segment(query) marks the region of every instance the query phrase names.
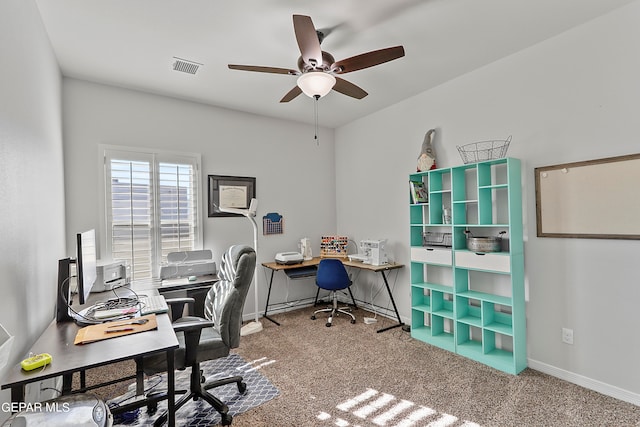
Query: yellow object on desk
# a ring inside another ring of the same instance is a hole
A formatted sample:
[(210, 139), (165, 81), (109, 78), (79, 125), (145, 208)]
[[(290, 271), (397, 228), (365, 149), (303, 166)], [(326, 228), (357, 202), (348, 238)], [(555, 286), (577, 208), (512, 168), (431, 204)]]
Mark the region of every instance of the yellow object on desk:
[[(131, 334), (157, 329), (157, 321), (155, 313), (150, 315), (142, 316), (135, 319), (127, 319), (118, 321), (102, 323), (81, 328), (77, 333), (74, 342), (75, 345), (84, 344)], [(137, 321), (147, 319), (146, 323), (140, 324), (141, 322), (132, 323), (134, 320)], [(121, 328), (116, 327), (121, 326)]]
[(43, 367), (51, 363), (52, 359), (51, 355), (47, 353), (42, 353), (25, 359), (21, 362), (21, 366), (24, 371), (30, 371), (38, 368)]

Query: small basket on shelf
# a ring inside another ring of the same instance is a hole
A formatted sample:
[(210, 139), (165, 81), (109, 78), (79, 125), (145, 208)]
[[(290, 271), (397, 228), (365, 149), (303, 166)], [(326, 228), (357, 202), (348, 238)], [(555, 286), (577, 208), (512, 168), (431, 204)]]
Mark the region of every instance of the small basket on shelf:
[(476, 142), (457, 147), (458, 150), (462, 159), (465, 164), (474, 163), (483, 161), (499, 159), (505, 157), (512, 137), (511, 135), (505, 140), (493, 140)]
[(452, 247), (452, 233), (433, 232), (425, 231), (422, 233), (423, 247)]

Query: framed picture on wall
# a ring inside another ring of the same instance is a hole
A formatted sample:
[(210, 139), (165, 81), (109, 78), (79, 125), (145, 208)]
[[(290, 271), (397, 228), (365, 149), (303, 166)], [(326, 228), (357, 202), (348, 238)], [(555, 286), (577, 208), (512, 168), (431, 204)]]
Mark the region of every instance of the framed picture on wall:
[(229, 213), (220, 211), (219, 207), (227, 208), (248, 209), (250, 205), (251, 199), (256, 197), (256, 177), (245, 177), (214, 175), (208, 175), (208, 217), (227, 217), (238, 216), (238, 214)]
[(561, 164), (535, 168), (536, 216), (537, 237), (568, 238), (615, 239), (625, 239), (640, 240), (640, 204), (637, 197), (640, 178), (640, 153), (627, 155)]

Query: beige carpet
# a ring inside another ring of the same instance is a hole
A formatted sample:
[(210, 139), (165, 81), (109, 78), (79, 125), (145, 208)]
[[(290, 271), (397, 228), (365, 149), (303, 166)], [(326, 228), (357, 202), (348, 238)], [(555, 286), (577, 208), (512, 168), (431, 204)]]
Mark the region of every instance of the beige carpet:
[(326, 328), (324, 319), (310, 320), (311, 307), (272, 317), (280, 322), (281, 327), (263, 319), (264, 331), (242, 338), (238, 353), (247, 360), (263, 359), (276, 361), (262, 367), (261, 371), (281, 392), (280, 397), (235, 418), (235, 426), (355, 426), (406, 425), (425, 426), (435, 421), (441, 426), (567, 426), (640, 426), (640, 408), (529, 369), (517, 376), (509, 375), (410, 338), (410, 334), (398, 328), (376, 334), (377, 329), (395, 322), (381, 317), (377, 324), (366, 325), (361, 318), (372, 314), (360, 309), (355, 311), (358, 321), (354, 326), (345, 318), (334, 319), (334, 326)]
[(398, 328), (376, 334), (377, 329), (395, 323), (385, 318), (379, 318), (378, 324), (366, 325), (361, 318), (373, 315), (361, 309), (355, 311), (358, 321), (352, 325), (345, 317), (334, 319), (334, 326), (327, 328), (323, 317), (314, 321), (310, 319), (313, 308), (304, 308), (296, 311), (272, 316), (281, 323), (280, 327), (262, 318), (263, 331), (242, 338), (237, 353), (252, 364), (280, 390), (279, 397), (234, 418), (233, 425), (238, 427), (283, 426), (449, 426), (469, 427), (478, 426), (640, 426), (640, 408), (529, 369), (517, 376), (509, 375), (410, 338), (410, 334)]

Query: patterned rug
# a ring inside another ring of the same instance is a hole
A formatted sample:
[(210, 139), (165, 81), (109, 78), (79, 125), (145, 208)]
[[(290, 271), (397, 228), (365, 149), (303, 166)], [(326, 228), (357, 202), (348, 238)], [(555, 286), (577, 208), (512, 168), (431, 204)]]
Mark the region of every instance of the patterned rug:
[[(229, 413), (233, 416), (245, 412), (266, 402), (278, 396), (280, 392), (270, 381), (257, 371), (256, 361), (248, 362), (236, 354), (231, 354), (225, 358), (205, 362), (201, 363), (201, 368), (204, 372), (204, 376), (209, 380), (231, 376), (241, 375), (247, 385), (245, 393), (239, 393), (235, 383), (215, 388), (209, 391), (229, 406)], [(200, 399), (196, 401), (190, 401), (176, 412), (176, 425), (188, 427), (203, 427), (218, 424), (221, 420), (220, 415), (205, 401)], [(166, 410), (168, 404), (164, 401), (158, 404), (157, 412), (148, 415), (146, 408), (142, 408), (134, 412), (115, 417), (113, 426), (150, 426), (156, 418)], [(145, 391), (166, 389), (166, 374), (151, 377), (145, 381)], [(176, 371), (175, 378), (176, 390), (184, 390), (189, 388), (189, 369), (182, 371)], [(123, 395), (109, 401), (110, 405), (125, 403), (134, 396), (135, 383), (130, 386), (130, 391)]]

